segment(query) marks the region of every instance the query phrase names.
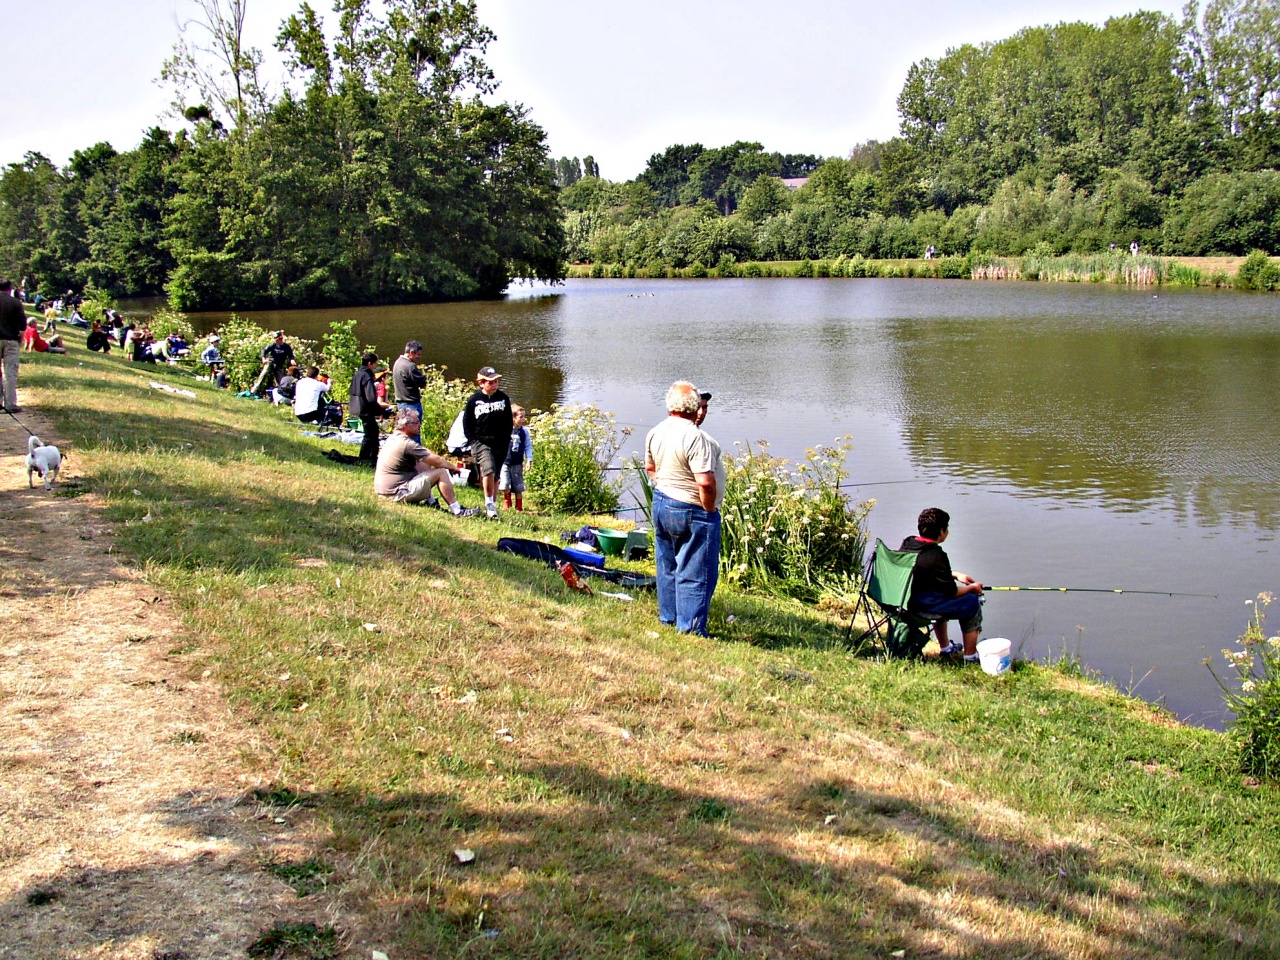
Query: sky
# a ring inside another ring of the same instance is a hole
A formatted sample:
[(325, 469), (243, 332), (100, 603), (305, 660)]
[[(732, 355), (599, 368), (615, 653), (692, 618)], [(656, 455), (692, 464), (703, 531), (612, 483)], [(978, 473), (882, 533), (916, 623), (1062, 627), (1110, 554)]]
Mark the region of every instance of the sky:
[[(769, 151), (842, 157), (863, 140), (892, 138), (898, 131), (896, 99), (912, 62), (942, 56), (951, 47), (1003, 39), (1026, 27), (1076, 20), (1095, 23), (1140, 10), (1155, 10), (1179, 18), (1183, 0), (938, 0), (905, 7), (882, 0), (815, 0), (799, 7), (760, 0), (656, 0), (636, 5), (596, 0), (476, 0), (479, 19), (498, 34), (486, 57), (500, 82), (498, 98), (523, 105), (545, 132), (552, 157), (593, 155), (605, 179), (624, 181), (642, 172), (649, 157), (678, 142), (717, 147), (739, 140), (760, 142)], [(0, 63), (0, 166), (20, 161), (31, 150), (63, 165), (74, 151), (106, 139), (118, 150), (132, 149), (152, 125), (178, 129), (182, 122), (165, 115), (174, 94), (156, 81), (178, 35), (178, 24), (196, 9), (191, 0), (0, 0), (0, 17), (11, 39), (50, 44), (42, 56), (13, 50)], [(278, 64), (272, 42), (281, 21), (297, 9), (299, 0), (248, 0), (247, 39)], [(329, 12), (327, 0), (312, 0), (318, 13)]]

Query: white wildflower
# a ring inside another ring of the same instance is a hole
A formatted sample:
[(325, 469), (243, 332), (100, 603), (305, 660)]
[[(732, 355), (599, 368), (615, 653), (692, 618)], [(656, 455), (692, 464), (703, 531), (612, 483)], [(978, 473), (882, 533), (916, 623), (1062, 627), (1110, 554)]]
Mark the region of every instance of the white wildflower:
[(1242, 683), (1242, 691), (1246, 693), (1252, 693), (1256, 688), (1256, 683), (1251, 680), (1247, 680)]

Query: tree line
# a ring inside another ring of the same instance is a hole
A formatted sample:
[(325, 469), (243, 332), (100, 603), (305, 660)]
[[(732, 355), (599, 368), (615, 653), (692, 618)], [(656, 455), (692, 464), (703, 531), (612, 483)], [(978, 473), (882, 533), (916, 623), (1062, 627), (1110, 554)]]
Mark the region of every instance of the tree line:
[(542, 130), (518, 106), (483, 102), (495, 81), (482, 56), (494, 35), (479, 22), (471, 0), (336, 0), (337, 28), (329, 38), (307, 2), (281, 25), (275, 45), (286, 61), (291, 81), (273, 96), (259, 80), (262, 53), (240, 45), (247, 0), (196, 0), (200, 12), (179, 41), (163, 75), (175, 85), (184, 126), (175, 132), (155, 126), (135, 149), (120, 153), (104, 142), (76, 152), (62, 169), (35, 152), (0, 175), (0, 268), (12, 276), (33, 276), (45, 292), (90, 286), (118, 296), (166, 294), (178, 310), (395, 302), (494, 295), (517, 276), (554, 280), (564, 276), (562, 216)]
[[(1212, 0), (1202, 9), (1189, 3), (1180, 22), (1160, 13), (1142, 12), (1108, 20), (1103, 26), (1069, 23), (1026, 29), (1003, 41), (961, 47), (911, 66), (899, 96), (900, 136), (858, 145), (847, 157), (822, 159), (765, 152), (759, 143), (741, 142), (710, 150), (699, 144), (673, 146), (651, 157), (643, 173), (624, 184), (583, 176), (561, 193), (570, 260), (603, 264), (706, 268), (747, 260), (919, 257), (929, 245), (946, 254), (1090, 253), (1131, 247), (1171, 255), (1244, 254), (1255, 248), (1280, 251), (1280, 6), (1272, 0)], [(803, 186), (793, 190), (783, 179), (808, 176)]]

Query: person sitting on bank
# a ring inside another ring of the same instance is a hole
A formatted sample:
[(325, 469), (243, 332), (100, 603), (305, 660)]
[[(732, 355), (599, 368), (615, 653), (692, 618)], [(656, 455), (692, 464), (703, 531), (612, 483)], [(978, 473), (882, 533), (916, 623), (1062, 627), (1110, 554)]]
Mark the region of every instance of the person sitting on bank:
[(331, 390), (331, 385), (319, 378), (319, 367), (313, 365), (308, 368), (306, 376), (297, 380), (294, 386), (293, 411), (298, 420), (307, 423), (320, 423), (325, 413), (325, 406), (320, 399)]
[(109, 355), (111, 348), (111, 337), (101, 328), (101, 324), (96, 320), (91, 322), (91, 328), (86, 337), (86, 348), (93, 352), (101, 352)]
[[(908, 536), (899, 549), (916, 553), (911, 592), (908, 610), (935, 619), (934, 630), (940, 649), (940, 655), (948, 656), (963, 653), (965, 662), (978, 662), (977, 645), (982, 624), (982, 604), (983, 585), (967, 575), (952, 571), (948, 556), (941, 546), (949, 534), (949, 513), (939, 508), (926, 508), (918, 517), (918, 536)], [(958, 620), (963, 636), (963, 646), (951, 644), (948, 639), (947, 620)]]
[(37, 320), (29, 317), (27, 325), (22, 337), (22, 348), (27, 351), (65, 354), (67, 351), (59, 335), (55, 333), (46, 341), (41, 335), (37, 327)]
[(452, 514), (459, 517), (474, 517), (478, 512), (476, 508), (463, 508), (457, 502), (450, 476), (459, 472), (459, 468), (446, 459), (432, 452), (413, 439), (420, 432), (421, 422), (419, 415), (413, 409), (399, 408), (394, 431), (383, 444), (377, 458), (374, 479), (374, 491), (378, 496), (390, 498), (398, 502), (439, 507), (439, 502), (432, 494), (432, 489), (438, 486), (441, 497)]

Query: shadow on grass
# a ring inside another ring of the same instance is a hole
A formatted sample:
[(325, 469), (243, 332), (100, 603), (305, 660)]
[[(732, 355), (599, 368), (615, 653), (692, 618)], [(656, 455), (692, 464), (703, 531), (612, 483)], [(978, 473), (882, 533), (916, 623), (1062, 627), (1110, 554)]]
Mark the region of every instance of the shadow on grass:
[[(635, 773), (609, 775), (582, 764), (515, 762), (495, 784), (492, 801), (481, 807), (443, 792), (279, 791), (335, 828), (325, 857), (338, 866), (326, 891), (299, 908), (298, 919), (316, 915), (325, 899), (364, 907), (375, 944), (395, 942), (410, 956), (708, 957), (713, 956), (885, 957), (901, 949), (910, 957), (1041, 958), (1111, 957), (1272, 958), (1279, 930), (1273, 910), (1280, 888), (1274, 882), (1233, 877), (1213, 881), (1189, 869), (1171, 873), (1074, 840), (1041, 841), (921, 805), (901, 792), (868, 790), (830, 780), (798, 782), (782, 794), (755, 801), (716, 791), (674, 789)], [(68, 956), (151, 935), (146, 918), (161, 903), (190, 917), (190, 932), (158, 950), (188, 950), (211, 931), (185, 860), (164, 860), (117, 870), (75, 868), (34, 877), (0, 905), (0, 922), (17, 944), (53, 935)], [(157, 819), (192, 828), (182, 815), (189, 793), (152, 804)], [(89, 891), (113, 910), (87, 918), (76, 904)], [(540, 792), (540, 803), (509, 803), (504, 795), (513, 790)], [(466, 848), (476, 861), (462, 865), (453, 851)]]

